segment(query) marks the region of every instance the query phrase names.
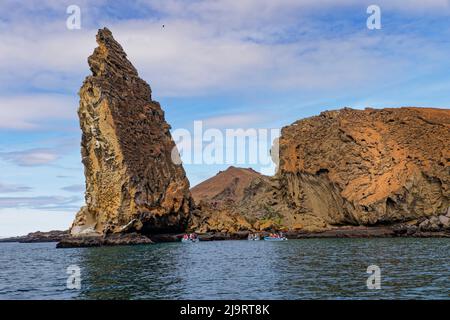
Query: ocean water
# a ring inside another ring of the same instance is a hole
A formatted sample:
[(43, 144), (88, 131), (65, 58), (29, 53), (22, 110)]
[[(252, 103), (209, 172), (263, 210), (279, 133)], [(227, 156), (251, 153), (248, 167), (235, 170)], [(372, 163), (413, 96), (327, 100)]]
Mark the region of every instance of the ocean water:
[[(96, 248), (56, 249), (54, 243), (25, 244), (11, 243), (0, 243), (0, 299), (450, 299), (450, 239), (318, 239), (290, 240), (286, 242), (242, 241), (202, 242), (195, 244), (168, 243), (145, 246), (129, 246)], [(370, 275), (366, 272), (369, 265), (377, 265), (380, 269), (380, 289), (368, 289), (367, 280)], [(77, 266), (80, 271), (80, 289), (68, 289), (67, 284), (69, 266)]]

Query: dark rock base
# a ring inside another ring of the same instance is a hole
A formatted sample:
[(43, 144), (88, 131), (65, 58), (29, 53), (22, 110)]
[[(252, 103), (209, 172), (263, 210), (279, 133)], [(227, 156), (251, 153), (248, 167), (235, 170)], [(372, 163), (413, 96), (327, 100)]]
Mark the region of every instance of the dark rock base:
[(132, 245), (151, 244), (155, 243), (147, 237), (143, 235), (135, 233), (130, 233), (128, 234), (115, 234), (109, 235), (105, 237), (96, 236), (86, 237), (72, 237), (66, 238), (59, 242), (56, 247), (59, 248), (67, 248), (90, 247), (110, 246), (125, 245)]
[[(325, 238), (383, 238), (406, 237), (425, 237), (429, 238), (438, 237), (450, 238), (450, 231), (427, 232), (423, 231), (418, 231), (413, 233), (399, 232), (400, 225), (395, 226), (378, 226), (374, 227), (356, 226), (347, 226), (337, 227), (319, 232), (294, 231), (282, 232), (289, 239)], [(213, 233), (198, 234), (200, 241), (212, 241), (235, 240), (246, 240), (249, 234), (255, 232), (245, 231), (240, 231), (242, 232), (230, 233), (219, 232)], [(181, 241), (183, 234), (163, 234), (159, 235), (154, 235), (150, 236), (151, 240), (155, 242), (174, 242)], [(261, 237), (268, 236), (270, 232), (257, 232)]]

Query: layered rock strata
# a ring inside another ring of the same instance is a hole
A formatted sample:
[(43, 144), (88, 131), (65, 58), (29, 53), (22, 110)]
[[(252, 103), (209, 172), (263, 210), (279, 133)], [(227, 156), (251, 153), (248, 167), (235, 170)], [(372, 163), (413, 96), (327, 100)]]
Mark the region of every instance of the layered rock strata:
[(304, 214), (315, 216), (330, 224), (365, 225), (390, 224), (438, 214), (445, 211), (450, 204), (450, 109), (412, 108), (373, 109), (355, 110), (346, 108), (341, 110), (323, 112), (318, 116), (300, 120), (282, 130), (280, 141), (280, 166), (277, 175), (284, 193), (284, 198), (290, 206), (301, 209)]
[(159, 103), (153, 100), (150, 86), (138, 76), (138, 72), (128, 59), (122, 47), (113, 37), (107, 28), (99, 30), (97, 37), (98, 46), (88, 60), (92, 75), (86, 78), (80, 90), (80, 104), (78, 112), (82, 134), (81, 150), (86, 180), (85, 206), (78, 213), (70, 231), (72, 236), (90, 236), (136, 232), (143, 234), (166, 232), (180, 232), (186, 228), (192, 204), (188, 181), (182, 166), (171, 160), (175, 145), (169, 132), (170, 126), (165, 120), (164, 113)]

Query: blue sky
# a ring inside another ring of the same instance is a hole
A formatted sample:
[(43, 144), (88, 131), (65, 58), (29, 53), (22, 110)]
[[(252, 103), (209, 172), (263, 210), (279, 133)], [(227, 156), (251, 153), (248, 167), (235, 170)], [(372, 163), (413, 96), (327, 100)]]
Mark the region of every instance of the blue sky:
[[(280, 128), (302, 118), (314, 115), (324, 110), (348, 106), (356, 108), (373, 107), (423, 106), (448, 107), (450, 103), (450, 5), (448, 0), (413, 1), (311, 0), (247, 0), (187, 1), (171, 0), (139, 1), (69, 0), (13, 1), (3, 0), (0, 5), (0, 190), (0, 237), (16, 235), (38, 230), (65, 229), (69, 226), (77, 210), (83, 203), (84, 179), (79, 150), (80, 132), (76, 112), (78, 105), (77, 93), (89, 70), (86, 60), (96, 46), (95, 35), (98, 28), (107, 26), (122, 45), (142, 77), (151, 85), (154, 99), (160, 102), (173, 129), (184, 128), (191, 130), (195, 120), (203, 120), (222, 130), (228, 128)], [(192, 186), (224, 169), (228, 165), (185, 165)], [(376, 3), (381, 9), (382, 30), (370, 30), (366, 28), (367, 6)], [(67, 7), (74, 4), (81, 8), (81, 30), (66, 29)]]

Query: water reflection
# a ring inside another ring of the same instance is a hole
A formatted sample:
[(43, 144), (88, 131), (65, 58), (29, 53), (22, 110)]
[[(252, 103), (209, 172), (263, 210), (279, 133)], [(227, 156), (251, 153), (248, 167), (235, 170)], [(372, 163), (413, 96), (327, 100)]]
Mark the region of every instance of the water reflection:
[[(154, 245), (74, 249), (55, 249), (55, 244), (0, 244), (0, 299), (225, 299), (363, 299), (367, 298), (382, 299), (425, 299), (450, 298), (450, 239), (305, 239), (285, 242), (237, 241), (202, 242), (195, 244), (170, 243)], [(82, 290), (70, 290), (66, 288), (67, 275), (66, 270), (69, 265), (81, 266)], [(377, 264), (381, 269), (381, 290), (369, 290), (366, 285), (368, 265)]]
[(183, 292), (180, 298), (185, 299), (229, 299), (260, 299), (271, 296), (271, 291), (275, 286), (280, 275), (277, 269), (277, 263), (280, 259), (279, 251), (273, 243), (267, 243), (251, 241), (220, 241), (179, 246), (180, 253), (177, 257), (177, 272), (181, 280)]
[(85, 251), (82, 259), (83, 279), (83, 288), (80, 295), (81, 299), (170, 299), (176, 297), (181, 289), (177, 284), (181, 281), (176, 271), (176, 257), (179, 253), (177, 244), (174, 244), (148, 246), (91, 248)]

